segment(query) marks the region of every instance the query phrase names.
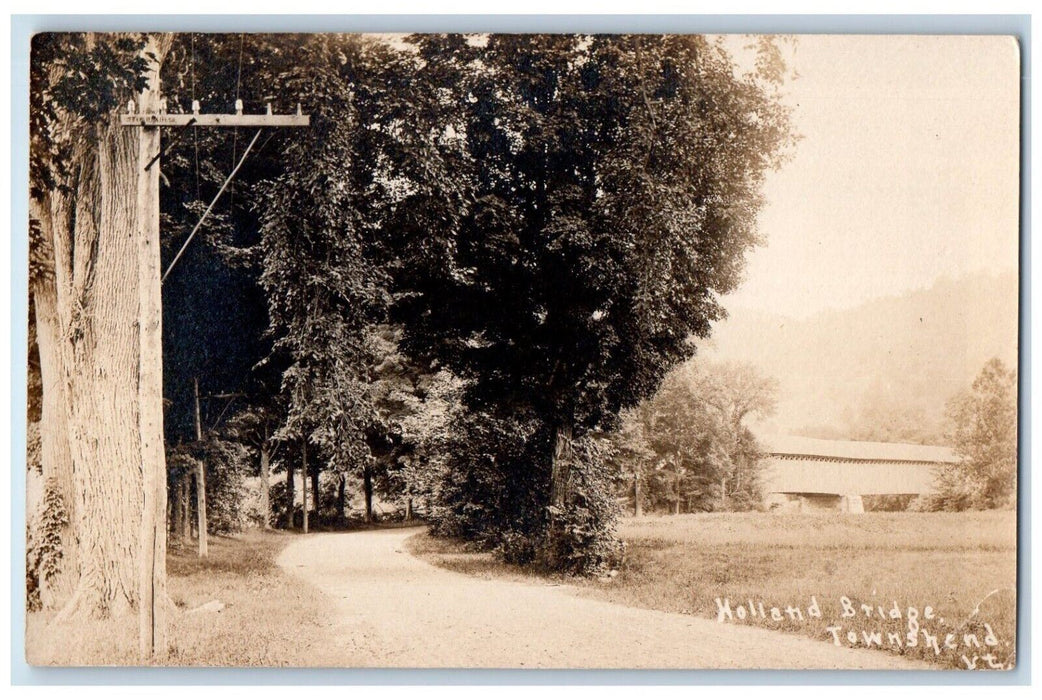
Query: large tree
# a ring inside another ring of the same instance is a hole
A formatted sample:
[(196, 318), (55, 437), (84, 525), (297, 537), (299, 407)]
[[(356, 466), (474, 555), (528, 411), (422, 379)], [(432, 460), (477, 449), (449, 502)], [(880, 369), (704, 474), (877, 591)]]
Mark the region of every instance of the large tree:
[(524, 535), (546, 553), (609, 516), (588, 507), (600, 477), (576, 453), (597, 430), (612, 427), (619, 410), (653, 393), (665, 372), (694, 352), (692, 339), (708, 336), (712, 322), (724, 316), (717, 297), (739, 283), (744, 253), (758, 241), (755, 225), (764, 173), (776, 165), (790, 138), (786, 114), (764, 74), (740, 75), (723, 47), (702, 36), (493, 35), (485, 37), (420, 37), (415, 40), (421, 65), (417, 79), (437, 96), (432, 122), (415, 131), (430, 135), (431, 148), (457, 167), (456, 181), (466, 182), (463, 207), (451, 206), (457, 193), (418, 192), (397, 215), (404, 242), (396, 312), (406, 328), (405, 345), (416, 356), (437, 357), (468, 382), (467, 405), (497, 421), (511, 414), (530, 420), (529, 453), (508, 469), (528, 470), (539, 515)]
[(34, 37), (31, 65), (31, 163), (30, 238), (37, 267), (30, 286), (35, 306), (44, 390), (43, 467), (69, 517), (63, 540), (63, 570), (55, 576), (55, 604), (63, 605), (61, 616), (118, 614), (136, 607), (141, 617), (142, 651), (164, 653), (165, 529), (157, 515), (165, 511), (159, 282), (158, 203), (148, 212), (158, 181), (158, 170), (146, 171), (141, 164), (160, 148), (157, 130), (120, 127), (117, 115), (132, 98), (141, 111), (160, 110), (159, 70), (170, 43), (170, 35), (136, 36), (42, 34)]
[(290, 360), (281, 382), (287, 408), (279, 439), (300, 440), (318, 449), (310, 461), (317, 470), (320, 458), (328, 468), (341, 473), (356, 471), (371, 484), (373, 461), (370, 446), (372, 425), (379, 420), (367, 387), (374, 356), (368, 339), (374, 324), (382, 320), (386, 299), (385, 269), (376, 263), (380, 204), (387, 199), (383, 157), (393, 146), (387, 123), (389, 111), (401, 107), (392, 76), (397, 54), (388, 46), (364, 38), (322, 35), (309, 38), (298, 50), (300, 64), (272, 77), (275, 85), (298, 93), (312, 115), (312, 126), (304, 138), (294, 141), (283, 150), (284, 172), (262, 184), (261, 228), (264, 267), (260, 280), (268, 299), (269, 329), (277, 349)]
[(463, 198), (455, 192), (467, 177), (429, 141), (441, 99), (417, 80), (415, 55), (385, 42), (364, 37), (326, 35), (309, 37), (295, 48), (295, 64), (270, 73), (270, 86), (297, 94), (313, 120), (307, 135), (284, 146), (280, 174), (263, 182), (257, 191), (263, 261), (260, 281), (268, 299), (269, 333), (289, 364), (281, 382), (288, 412), (278, 437), (308, 441), (327, 470), (359, 476), (369, 505), (373, 489), (396, 459), (401, 440), (392, 415), (397, 409), (380, 372), (386, 358), (376, 338), (391, 299), (389, 285), (394, 276), (406, 274), (392, 240), (425, 246), (425, 235), (395, 214), (426, 198), (443, 217), (459, 216)]
[[(366, 328), (380, 308), (380, 268), (363, 262), (366, 200), (359, 189), (371, 167), (366, 142), (373, 139), (355, 105), (366, 97), (352, 82), (382, 62), (363, 58), (375, 43), (356, 37), (317, 35), (178, 35), (165, 71), (171, 102), (184, 112), (198, 99), (204, 111), (231, 111), (240, 99), (246, 112), (293, 111), (299, 104), (314, 117), (309, 130), (269, 130), (263, 135), (165, 284), (167, 294), (180, 302), (166, 306), (171, 439), (193, 433), (192, 384), (197, 376), (206, 393), (236, 395), (232, 405), (213, 403), (207, 424), (234, 417), (233, 431), (257, 455), (261, 473), (275, 464), (286, 464), (289, 479), (309, 446), (308, 471), (315, 485), (320, 468), (346, 469), (366, 461), (363, 433), (372, 413), (365, 401)], [(251, 135), (229, 130), (192, 130), (163, 160), (170, 187), (164, 189), (164, 213), (170, 227), (179, 233), (166, 253), (169, 261), (243, 152)], [(236, 333), (214, 333), (221, 326), (235, 326)], [(283, 457), (271, 462), (277, 444)]]

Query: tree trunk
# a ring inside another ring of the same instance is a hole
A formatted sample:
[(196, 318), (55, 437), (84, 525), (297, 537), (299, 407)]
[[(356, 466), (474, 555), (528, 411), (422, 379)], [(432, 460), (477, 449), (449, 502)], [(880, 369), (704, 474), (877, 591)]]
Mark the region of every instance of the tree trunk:
[(681, 511), (682, 487), (682, 474), (679, 468), (676, 474), (676, 500), (674, 506), (674, 514), (679, 515)]
[[(55, 265), (62, 382), (72, 458), (79, 568), (77, 588), (59, 617), (63, 619), (79, 614), (101, 616), (127, 612), (139, 602), (141, 572), (152, 571), (149, 599), (140, 608), (152, 609), (152, 597), (165, 578), (164, 538), (155, 536), (156, 513), (166, 510), (154, 476), (166, 470), (162, 447), (161, 358), (159, 353), (158, 280), (151, 280), (158, 257), (157, 219), (139, 220), (138, 199), (152, 180), (139, 177), (141, 151), (157, 142), (139, 128), (123, 128), (114, 114), (99, 124), (91, 124), (75, 139), (70, 190), (52, 192), (50, 202)], [(158, 89), (158, 63), (150, 59), (150, 85)], [(140, 101), (151, 104), (152, 91)], [(147, 536), (143, 528), (143, 512), (147, 519)], [(153, 42), (151, 49), (162, 56)]]
[(373, 490), (372, 474), (370, 469), (367, 467), (363, 469), (363, 487), (365, 506), (364, 522), (368, 524), (373, 522), (373, 508), (372, 504)]
[(291, 461), (288, 461), (287, 466), (286, 493), (287, 491), (287, 511), (286, 515), (287, 529), (291, 529), (295, 527), (295, 490), (294, 486), (295, 476), (295, 470)]
[[(60, 615), (62, 619), (83, 612), (94, 617), (127, 613), (137, 601), (137, 562), (143, 498), (140, 436), (138, 423), (139, 323), (136, 235), (137, 129), (126, 129), (112, 123), (95, 128), (99, 150), (79, 168), (76, 192), (68, 201), (59, 201), (55, 220), (75, 222), (66, 237), (55, 231), (58, 284), (58, 314), (62, 339), (62, 378), (69, 428), (75, 490), (76, 533), (79, 539), (80, 574), (76, 591)], [(87, 255), (92, 248), (105, 254)]]
[(191, 475), (187, 472), (182, 475), (180, 480), (180, 484), (182, 515), (182, 526), (181, 533), (183, 541), (187, 543), (191, 538)]
[(634, 513), (635, 517), (643, 517), (643, 510), (640, 473), (636, 471), (634, 473)]
[(196, 539), (198, 535), (197, 527), (198, 523), (198, 519), (195, 515), (196, 510), (192, 507), (197, 503), (196, 492), (196, 479), (195, 468), (193, 467), (192, 472), (186, 475), (187, 483), (186, 495), (188, 499), (186, 514), (188, 524), (187, 527), (189, 539)]
[(173, 492), (174, 490), (173, 506), (171, 516), (173, 537), (177, 539), (181, 539), (183, 528), (184, 507), (183, 500), (184, 493), (182, 487), (183, 481), (183, 477), (179, 476), (175, 482)]
[[(79, 615), (108, 616), (138, 610), (141, 650), (148, 659), (165, 652), (165, 619), (166, 475), (163, 442), (161, 327), (159, 268), (158, 170), (143, 171), (145, 152), (154, 155), (159, 146), (158, 130), (120, 127), (115, 113), (84, 124), (67, 118), (59, 128), (70, 136), (69, 176), (36, 206), (47, 211), (54, 261), (59, 373), (72, 464), (73, 506), (79, 575), (74, 592), (57, 619)], [(137, 98), (145, 111), (157, 108), (159, 97), (159, 66), (171, 42), (171, 35), (151, 36), (141, 55), (145, 61), (147, 88)]]
[(262, 529), (270, 529), (270, 459), (267, 440), (265, 438), (260, 447), (260, 497), (259, 510), (261, 515)]
[[(39, 581), (41, 603), (45, 608), (58, 609), (68, 601), (77, 583), (78, 556), (75, 529), (77, 518), (72, 456), (69, 441), (69, 421), (60, 373), (60, 343), (56, 305), (57, 296), (53, 274), (33, 282), (33, 293), (36, 321), (37, 344), (39, 349), (42, 392), (42, 413), (40, 422), (41, 464), (44, 484), (55, 493), (65, 511), (67, 521), (58, 531), (61, 556), (56, 573)], [(51, 234), (44, 232), (43, 237), (47, 241)], [(40, 225), (50, 227), (48, 221)], [(49, 263), (53, 268), (53, 257)]]
[(405, 509), (404, 522), (410, 522), (413, 518), (413, 501), (411, 497), (407, 497), (405, 501)]
[(733, 421), (734, 445), (734, 451), (733, 460), (735, 473), (734, 476), (734, 489), (736, 493), (740, 492), (742, 487), (741, 439), (741, 419), (737, 418)]
[(337, 506), (337, 512), (339, 520), (343, 521), (346, 520), (346, 475), (341, 473), (338, 483)]
[(320, 504), (320, 477), (317, 459), (312, 469), (311, 481), (312, 491), (312, 502), (315, 514), (315, 525), (318, 526), (321, 524), (319, 512)]
[(560, 426), (556, 429), (554, 450), (551, 468), (551, 488), (550, 501), (551, 505), (559, 508), (565, 506), (568, 497), (570, 472), (573, 461), (573, 427), (569, 424)]
[(205, 464), (199, 461), (196, 472), (198, 532), (198, 556), (205, 559), (208, 555), (208, 536), (206, 490), (206, 481)]
[(302, 510), (303, 514), (303, 533), (307, 535), (309, 525), (308, 502), (308, 485), (307, 442), (305, 438), (302, 444), (302, 492), (303, 506)]

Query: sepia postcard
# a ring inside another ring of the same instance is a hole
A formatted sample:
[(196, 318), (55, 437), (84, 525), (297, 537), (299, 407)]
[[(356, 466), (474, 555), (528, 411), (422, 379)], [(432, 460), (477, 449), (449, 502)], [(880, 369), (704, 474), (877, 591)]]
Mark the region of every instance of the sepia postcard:
[(846, 669), (1006, 671), (1017, 667), (1017, 571), (1021, 50), (1016, 37), (991, 35), (405, 34), (182, 33), (40, 33), (32, 37), (29, 71), (28, 370), (25, 563), (25, 658), (32, 666), (145, 666), (520, 669)]

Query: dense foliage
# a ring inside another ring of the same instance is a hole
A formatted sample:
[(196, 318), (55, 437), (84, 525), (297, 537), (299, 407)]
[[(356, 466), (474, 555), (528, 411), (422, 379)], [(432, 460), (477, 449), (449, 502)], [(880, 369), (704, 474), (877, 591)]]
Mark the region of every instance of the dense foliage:
[[(401, 329), (381, 324), (370, 338), (377, 364), (372, 370), (369, 391), (377, 418), (371, 426), (369, 444), (376, 460), (373, 476), (376, 490), (387, 500), (403, 500), (408, 515), (416, 503), (422, 503), (427, 514), (431, 511), (445, 469), (447, 444), (453, 416), (459, 411), (460, 381), (448, 371), (434, 367), (424, 367), (412, 361), (399, 350)], [(366, 501), (366, 514), (370, 517), (371, 504)]]
[(35, 199), (41, 198), (46, 192), (66, 186), (78, 163), (74, 150), (82, 147), (111, 112), (144, 86), (145, 60), (138, 54), (145, 43), (140, 34), (112, 35), (53, 33), (38, 33), (32, 39), (32, 63), (30, 75), (30, 194)]
[(43, 483), (43, 493), (39, 509), (34, 513), (30, 513), (26, 523), (26, 584), (27, 610), (38, 610), (42, 603), (40, 593), (42, 584), (57, 574), (59, 564), (63, 556), (60, 534), (61, 529), (68, 524), (68, 512), (51, 479)]
[(761, 375), (751, 366), (742, 364), (697, 362), (692, 360), (675, 369), (664, 380), (658, 392), (635, 409), (624, 412), (622, 426), (611, 436), (622, 477), (619, 484), (620, 491), (633, 500), (635, 512), (646, 507), (664, 511), (685, 512), (755, 509), (763, 501), (759, 488), (761, 448), (746, 424), (748, 418), (765, 418), (773, 412), (777, 382)]
[(744, 252), (756, 243), (755, 215), (762, 202), (758, 187), (789, 141), (786, 112), (773, 101), (771, 84), (755, 76), (738, 76), (728, 53), (705, 37), (491, 36), (483, 38), (421, 37), (414, 40), (421, 58), (416, 80), (441, 98), (431, 145), (463, 169), (453, 179), (465, 182), (466, 206), (452, 210), (453, 191), (433, 201), (427, 192), (412, 196), (395, 212), (405, 273), (396, 277), (394, 315), (405, 327), (404, 346), (415, 356), (436, 358), (468, 382), (464, 403), (478, 415), (477, 434), (462, 447), (459, 468), (472, 476), (479, 464), (488, 477), (477, 480), (474, 493), (458, 487), (454, 512), (494, 511), (508, 496), (504, 489), (524, 489), (508, 499), (525, 504), (525, 517), (506, 526), (490, 520), (487, 535), (526, 539), (530, 548), (547, 553), (551, 567), (568, 567), (554, 555), (562, 537), (585, 549), (591, 532), (610, 540), (612, 527), (593, 504), (608, 496), (611, 474), (581, 454), (587, 437), (615, 426), (619, 410), (652, 394), (667, 371), (694, 352), (693, 338), (705, 337), (723, 311), (716, 298), (738, 284)]
[(179, 445), (168, 450), (168, 459), (169, 484), (173, 485), (181, 474), (194, 474), (200, 464), (204, 466), (206, 474), (206, 511), (208, 532), (223, 534), (240, 531), (245, 527), (253, 524), (251, 507), (253, 501), (247, 487), (247, 480), (253, 473), (255, 468), (249, 452), (241, 443), (216, 433), (207, 436), (203, 441)]
[[(391, 40), (341, 35), (181, 35), (176, 36), (161, 72), (169, 111), (228, 112), (240, 98), (245, 112), (302, 110), (311, 115), (311, 128), (261, 133), (244, 166), (164, 285), (164, 373), (171, 474), (205, 464), (211, 527), (222, 532), (244, 521), (245, 479), (256, 474), (262, 451), (273, 471), (297, 467), (306, 444), (310, 471), (325, 471), (317, 511), (343, 510), (347, 483), (410, 507), (420, 501), (437, 529), (498, 547), (510, 560), (581, 573), (613, 565), (620, 551), (614, 538), (616, 446), (604, 436), (618, 426), (620, 412), (652, 395), (671, 368), (686, 360), (724, 312), (718, 298), (739, 283), (745, 252), (758, 243), (755, 225), (764, 173), (779, 164), (792, 140), (786, 111), (775, 98), (780, 75), (776, 47), (761, 40), (755, 69), (743, 74), (720, 43), (702, 36), (430, 35)], [(162, 159), (163, 263), (168, 265), (254, 135), (236, 130), (191, 128)], [(42, 38), (33, 49), (70, 75), (58, 87), (82, 128), (93, 109), (110, 110), (136, 85), (138, 36), (85, 44), (67, 56)], [(47, 138), (47, 110), (34, 117), (34, 156), (59, 164), (74, 138)], [(55, 167), (34, 167), (34, 189), (54, 187)], [(194, 381), (200, 385), (203, 440), (195, 440)]]

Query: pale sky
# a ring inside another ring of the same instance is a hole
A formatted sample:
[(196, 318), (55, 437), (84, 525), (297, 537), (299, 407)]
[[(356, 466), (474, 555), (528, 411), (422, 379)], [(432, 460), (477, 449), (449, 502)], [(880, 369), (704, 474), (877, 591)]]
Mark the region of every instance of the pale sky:
[(768, 177), (765, 192), (769, 202), (758, 222), (768, 244), (749, 255), (745, 284), (723, 301), (727, 308), (748, 308), (801, 317), (832, 307), (844, 309), (870, 299), (930, 286), (938, 278), (980, 271), (1001, 272), (1018, 266), (1019, 150), (1019, 55), (1015, 40), (1003, 37), (871, 36), (803, 36), (787, 56), (798, 76), (784, 87), (797, 131), (803, 135), (790, 162)]

